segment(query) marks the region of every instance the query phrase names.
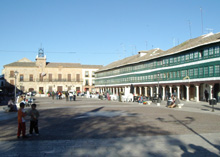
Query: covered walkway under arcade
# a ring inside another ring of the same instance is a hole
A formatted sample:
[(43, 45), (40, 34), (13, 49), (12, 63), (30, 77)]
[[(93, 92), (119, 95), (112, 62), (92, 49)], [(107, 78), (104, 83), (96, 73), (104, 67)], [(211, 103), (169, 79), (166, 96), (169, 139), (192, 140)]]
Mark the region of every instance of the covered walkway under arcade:
[[(170, 94), (175, 96), (181, 100), (188, 101), (195, 101), (197, 102), (206, 100), (205, 93), (206, 90), (208, 94), (208, 99), (211, 99), (216, 98), (218, 101), (218, 94), (220, 90), (220, 86), (219, 82), (212, 81), (208, 82), (209, 81), (205, 81), (203, 82), (197, 82), (193, 83), (189, 82), (179, 83), (168, 83), (166, 84), (162, 82), (161, 83), (153, 84), (133, 84), (134, 90), (133, 95), (135, 96), (139, 96), (144, 95), (150, 97), (155, 97), (160, 96), (162, 100), (166, 100), (168, 95)], [(104, 93), (108, 92), (112, 95), (119, 96), (119, 93), (123, 93), (126, 91), (124, 90), (130, 91), (131, 89), (131, 85), (117, 86), (106, 85), (105, 87), (99, 87), (98, 89), (99, 93)], [(159, 89), (158, 87), (159, 84)]]

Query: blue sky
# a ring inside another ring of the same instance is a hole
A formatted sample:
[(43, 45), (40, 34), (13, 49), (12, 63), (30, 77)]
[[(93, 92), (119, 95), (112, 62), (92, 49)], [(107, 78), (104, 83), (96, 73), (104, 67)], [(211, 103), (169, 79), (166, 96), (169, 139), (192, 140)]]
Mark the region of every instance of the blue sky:
[(141, 50), (149, 50), (153, 48), (158, 48), (166, 50), (189, 39), (197, 37), (203, 34), (209, 33), (211, 28), (213, 33), (220, 32), (220, 22), (219, 18), (220, 12), (219, 8), (220, 4), (220, 0), (125, 0), (18, 0), (0, 0), (0, 70), (3, 70), (3, 65), (11, 63), (21, 59), (24, 57), (34, 61), (39, 49), (42, 45), (48, 62), (58, 62), (77, 63), (93, 65), (107, 65), (114, 61), (136, 54)]

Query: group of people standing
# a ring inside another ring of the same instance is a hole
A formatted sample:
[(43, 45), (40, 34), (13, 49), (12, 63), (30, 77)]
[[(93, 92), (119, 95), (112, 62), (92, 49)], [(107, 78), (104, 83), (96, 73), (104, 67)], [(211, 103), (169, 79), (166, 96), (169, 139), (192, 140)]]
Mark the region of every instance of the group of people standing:
[(31, 106), (31, 110), (28, 111), (28, 112), (24, 110), (25, 105), (22, 101), (20, 104), (20, 107), (18, 111), (18, 123), (17, 138), (20, 138), (21, 133), (22, 134), (22, 138), (27, 138), (26, 133), (26, 116), (30, 116), (30, 123), (29, 136), (32, 136), (33, 132), (34, 129), (36, 136), (40, 135), (39, 134), (38, 125), (38, 119), (40, 115), (37, 109), (36, 108), (36, 104), (32, 104)]
[(67, 91), (63, 93), (59, 91), (58, 90), (55, 94), (54, 90), (51, 94), (53, 100), (56, 95), (56, 99), (58, 100), (62, 99), (64, 93), (66, 100), (66, 101), (70, 101), (68, 100), (73, 101), (77, 100), (76, 99), (76, 92), (74, 91)]
[(65, 93), (66, 101), (70, 101), (68, 100), (73, 101), (77, 100), (76, 99), (76, 92), (74, 91), (75, 92), (72, 91), (68, 91), (70, 92), (66, 91)]

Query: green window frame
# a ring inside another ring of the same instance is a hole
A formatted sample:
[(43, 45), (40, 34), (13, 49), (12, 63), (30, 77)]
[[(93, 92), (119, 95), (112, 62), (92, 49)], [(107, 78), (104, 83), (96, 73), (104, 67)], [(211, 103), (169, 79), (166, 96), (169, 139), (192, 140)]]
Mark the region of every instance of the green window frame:
[(181, 57), (181, 63), (184, 63), (185, 59), (185, 56), (183, 54)]
[(186, 70), (182, 70), (181, 73), (181, 78), (185, 78), (183, 77), (187, 76), (187, 74)]
[(214, 67), (213, 66), (209, 66), (209, 76), (213, 76), (214, 72)]
[(216, 46), (215, 49), (215, 54), (218, 54), (219, 56), (219, 46)]
[(190, 53), (190, 60), (193, 60), (194, 58), (194, 53)]
[(194, 60), (197, 60), (199, 55), (199, 53), (198, 52), (194, 52)]
[(169, 60), (171, 65), (172, 63), (173, 65), (173, 58), (171, 58)]
[(208, 55), (208, 49), (205, 49), (203, 53), (204, 58), (208, 58), (209, 53)]
[(198, 77), (198, 68), (195, 68), (194, 71), (194, 76), (197, 77)]
[(194, 69), (189, 69), (189, 76), (190, 78), (194, 76)]
[(177, 78), (180, 78), (180, 71), (177, 71)]
[(214, 70), (215, 75), (219, 76), (220, 72), (220, 65), (215, 65), (215, 72)]
[(178, 57), (174, 57), (174, 63), (175, 65), (178, 61)]
[(213, 47), (210, 47), (209, 50), (209, 56), (212, 56), (213, 54)]
[(173, 73), (171, 72), (169, 74), (171, 80), (173, 77)]
[(201, 66), (199, 69), (199, 77), (203, 77), (203, 72), (204, 74), (203, 69)]
[(209, 70), (208, 67), (204, 67), (204, 75), (206, 78), (209, 74)]
[(173, 71), (173, 78), (176, 78), (177, 74), (176, 70), (174, 73)]
[(181, 61), (181, 57), (179, 55), (178, 57), (178, 63), (182, 62)]
[(189, 60), (189, 54), (186, 54), (185, 57), (185, 61), (188, 62)]

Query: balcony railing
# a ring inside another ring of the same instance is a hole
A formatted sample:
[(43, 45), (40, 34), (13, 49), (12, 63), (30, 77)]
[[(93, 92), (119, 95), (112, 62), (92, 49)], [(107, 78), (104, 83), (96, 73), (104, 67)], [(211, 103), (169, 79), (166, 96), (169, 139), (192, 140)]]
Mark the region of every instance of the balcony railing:
[(83, 82), (83, 79), (77, 80), (79, 79), (35, 79), (32, 81), (29, 80), (29, 79), (25, 79), (22, 81), (19, 80), (19, 82)]

